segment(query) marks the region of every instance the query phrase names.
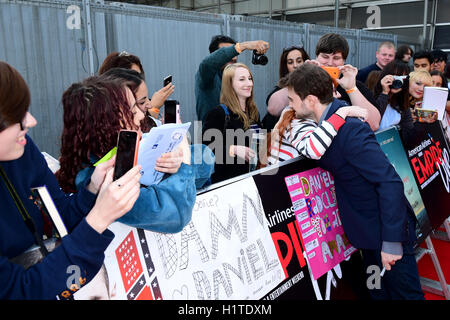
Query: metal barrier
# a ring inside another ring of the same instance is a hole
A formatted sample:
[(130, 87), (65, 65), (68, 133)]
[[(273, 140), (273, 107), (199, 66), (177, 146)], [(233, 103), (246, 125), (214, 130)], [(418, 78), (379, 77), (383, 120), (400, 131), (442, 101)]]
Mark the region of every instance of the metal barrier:
[[(212, 35), (227, 34), (239, 41), (264, 39), (270, 43), (269, 64), (263, 67), (251, 65), (251, 53), (245, 52), (238, 59), (251, 67), (255, 78), (255, 99), (262, 118), (266, 112), (265, 98), (278, 81), (279, 58), (284, 47), (302, 44), (313, 59), (316, 44), (321, 35), (330, 32), (339, 32), (349, 41), (350, 52), (347, 62), (361, 68), (374, 62), (376, 48), (381, 41), (397, 42), (397, 36), (366, 31), (346, 29), (337, 29), (324, 26), (270, 20), (263, 18), (212, 14), (122, 3), (105, 3), (101, 0), (68, 1), (64, 0), (0, 0), (0, 60), (6, 61), (19, 70), (30, 87), (32, 100), (30, 110), (40, 124), (30, 131), (30, 135), (40, 148), (56, 157), (59, 156), (62, 115), (61, 95), (72, 83), (79, 81), (96, 72), (107, 54), (113, 51), (125, 50), (140, 57), (145, 70), (150, 95), (162, 87), (162, 79), (169, 74), (173, 74), (173, 82), (176, 88), (171, 98), (181, 101), (182, 121), (196, 121), (194, 86), (194, 77), (200, 62), (208, 53), (208, 46)], [(79, 26), (73, 21), (79, 13)]]

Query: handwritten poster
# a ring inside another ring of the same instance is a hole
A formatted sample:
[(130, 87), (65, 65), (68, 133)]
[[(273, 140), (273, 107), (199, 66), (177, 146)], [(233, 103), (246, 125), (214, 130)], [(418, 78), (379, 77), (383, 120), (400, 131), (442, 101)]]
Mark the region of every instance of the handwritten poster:
[(302, 237), (308, 262), (314, 279), (316, 280), (347, 258), (356, 250), (349, 242), (344, 233), (338, 210), (335, 192), (334, 180), (330, 173), (320, 168), (316, 168), (286, 177), (285, 180), (292, 202), (297, 221)]
[(232, 184), (198, 195), (194, 206), (192, 220), (180, 233), (174, 234), (156, 233), (128, 227), (117, 222), (110, 226), (116, 237), (107, 250), (105, 264), (107, 268), (110, 288), (115, 287), (117, 299), (160, 299), (199, 300), (260, 299), (284, 280), (285, 276), (272, 240), (258, 191), (252, 178), (248, 178)]

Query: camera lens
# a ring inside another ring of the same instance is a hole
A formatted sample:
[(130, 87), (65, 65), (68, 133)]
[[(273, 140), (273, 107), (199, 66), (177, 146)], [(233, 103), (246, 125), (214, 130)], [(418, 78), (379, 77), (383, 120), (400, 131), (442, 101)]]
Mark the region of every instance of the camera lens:
[(252, 64), (259, 65), (266, 65), (268, 62), (268, 57), (263, 54), (258, 54), (256, 50), (254, 50), (253, 53), (252, 60)]
[(266, 65), (268, 63), (268, 59), (267, 56), (263, 55), (262, 54), (259, 58), (259, 64), (262, 65)]
[(398, 89), (402, 87), (403, 83), (401, 80), (395, 80), (391, 83), (393, 84), (390, 86), (392, 89)]

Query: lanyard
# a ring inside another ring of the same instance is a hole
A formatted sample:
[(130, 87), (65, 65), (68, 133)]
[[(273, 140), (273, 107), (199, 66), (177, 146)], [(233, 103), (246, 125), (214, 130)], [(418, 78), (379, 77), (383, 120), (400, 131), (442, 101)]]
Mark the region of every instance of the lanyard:
[(48, 251), (44, 244), (41, 236), (39, 236), (34, 223), (31, 217), (28, 213), (20, 198), (11, 182), (7, 176), (2, 166), (0, 164), (0, 173), (10, 194), (13, 199), (20, 214), (23, 220), (30, 231), (33, 235), (35, 239), (36, 244), (39, 245), (41, 253), (44, 257), (48, 255)]

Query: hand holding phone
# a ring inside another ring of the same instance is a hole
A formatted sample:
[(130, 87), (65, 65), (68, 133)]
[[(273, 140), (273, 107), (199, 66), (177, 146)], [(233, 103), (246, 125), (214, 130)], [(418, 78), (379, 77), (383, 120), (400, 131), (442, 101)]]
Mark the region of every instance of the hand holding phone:
[(118, 137), (116, 159), (114, 169), (113, 181), (117, 180), (137, 164), (137, 158), (140, 138), (140, 134), (136, 131), (132, 130), (121, 130)]
[(323, 69), (329, 74), (332, 79), (334, 87), (336, 88), (338, 85), (337, 79), (338, 79), (340, 75), (340, 71), (338, 67), (332, 67), (322, 66)]

